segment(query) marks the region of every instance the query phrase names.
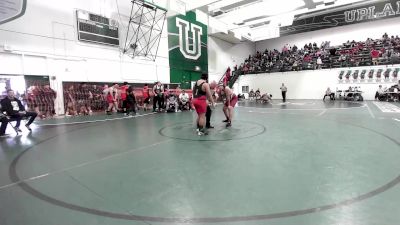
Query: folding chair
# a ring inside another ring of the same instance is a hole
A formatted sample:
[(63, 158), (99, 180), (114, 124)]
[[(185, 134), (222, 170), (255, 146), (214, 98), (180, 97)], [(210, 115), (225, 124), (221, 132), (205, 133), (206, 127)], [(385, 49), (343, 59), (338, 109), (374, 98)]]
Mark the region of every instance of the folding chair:
[[(6, 117), (8, 123), (13, 129), (16, 133), (18, 136), (19, 134), (19, 132), (16, 128), (11, 122), (16, 121), (16, 119), (10, 117), (1, 110), (1, 104), (0, 107), (0, 114), (4, 117)], [(22, 121), (22, 118), (21, 119)]]

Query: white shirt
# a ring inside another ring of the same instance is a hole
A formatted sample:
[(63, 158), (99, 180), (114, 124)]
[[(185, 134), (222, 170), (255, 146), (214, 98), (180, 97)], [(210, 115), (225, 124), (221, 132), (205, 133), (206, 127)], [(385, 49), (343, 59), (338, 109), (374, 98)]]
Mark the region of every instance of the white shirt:
[(179, 99), (183, 102), (187, 102), (189, 99), (189, 95), (186, 93), (182, 93), (179, 95)]
[(17, 101), (11, 101), (11, 104), (13, 108), (13, 111), (20, 111), (20, 109)]

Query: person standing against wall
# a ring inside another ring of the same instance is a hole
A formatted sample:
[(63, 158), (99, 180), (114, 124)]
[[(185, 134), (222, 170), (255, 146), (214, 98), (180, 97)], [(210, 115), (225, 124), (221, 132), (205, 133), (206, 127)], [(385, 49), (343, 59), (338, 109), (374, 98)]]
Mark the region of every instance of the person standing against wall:
[(283, 102), (286, 102), (286, 98), (287, 88), (284, 84), (283, 82), (281, 87), (280, 87), (282, 94)]
[(120, 88), (120, 96), (122, 103), (122, 109), (123, 113), (127, 113), (127, 101), (128, 89), (129, 87), (128, 82), (124, 82), (122, 86)]
[(145, 84), (142, 91), (143, 101), (143, 108), (145, 112), (148, 108), (149, 103), (150, 105), (150, 91), (148, 85), (149, 84)]
[(158, 111), (160, 111), (162, 110), (163, 96), (164, 88), (162, 84), (159, 81), (154, 85), (153, 90), (153, 95), (154, 93), (153, 101), (153, 112), (157, 111), (156, 110), (157, 102), (158, 104)]

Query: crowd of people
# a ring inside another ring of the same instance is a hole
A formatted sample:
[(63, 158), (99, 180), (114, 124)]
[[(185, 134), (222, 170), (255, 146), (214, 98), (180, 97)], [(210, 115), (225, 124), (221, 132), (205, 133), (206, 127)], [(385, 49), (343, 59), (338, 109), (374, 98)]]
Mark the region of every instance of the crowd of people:
[[(125, 82), (122, 84), (115, 83), (111, 85), (106, 84), (102, 86), (94, 84), (88, 84), (84, 83), (76, 84), (67, 84), (64, 93), (64, 98), (65, 112), (67, 116), (86, 115), (91, 115), (95, 112), (106, 112), (107, 114), (111, 114), (119, 112), (129, 115), (134, 114), (140, 109), (144, 111), (151, 110), (161, 112), (177, 112), (185, 110), (191, 110), (191, 90), (184, 90), (178, 87), (174, 89), (169, 89), (168, 85), (164, 85), (157, 81), (151, 88), (148, 84), (145, 84), (141, 87), (135, 87)], [(152, 101), (152, 107), (150, 104)]]
[(266, 49), (264, 52), (257, 51), (255, 55), (250, 55), (238, 68), (236, 65), (234, 70), (241, 74), (246, 74), (272, 72), (297, 71), (302, 70), (308, 70), (326, 68), (351, 67), (376, 65), (395, 64), (400, 63), (400, 36), (390, 36), (386, 33), (379, 39), (373, 39), (369, 38), (365, 41), (349, 41), (338, 46), (331, 46), (329, 41), (323, 42), (318, 46), (316, 42), (307, 44), (300, 48), (295, 45), (292, 46), (287, 44), (280, 50), (275, 49), (271, 50)]
[(55, 110), (55, 102), (57, 95), (57, 94), (54, 90), (50, 88), (50, 83), (46, 83), (41, 85), (39, 84), (33, 85), (29, 87), (28, 88), (24, 97), (22, 98), (25, 100), (27, 107), (31, 110), (36, 112), (40, 118), (44, 119), (45, 118), (50, 118), (54, 117), (56, 113)]

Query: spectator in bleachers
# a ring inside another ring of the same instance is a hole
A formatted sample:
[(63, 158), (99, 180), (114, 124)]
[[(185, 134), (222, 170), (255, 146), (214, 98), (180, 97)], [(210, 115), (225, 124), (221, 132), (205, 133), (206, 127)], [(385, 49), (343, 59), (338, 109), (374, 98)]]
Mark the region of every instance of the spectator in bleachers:
[(317, 69), (321, 69), (322, 67), (323, 62), (322, 61), (321, 57), (318, 57), (317, 62)]
[[(364, 42), (348, 41), (340, 46), (331, 47), (329, 41), (323, 42), (320, 47), (315, 43), (305, 44), (303, 48), (299, 50), (296, 45), (291, 48), (287, 43), (283, 47), (281, 52), (275, 49), (271, 50), (266, 49), (261, 55), (260, 51), (253, 56), (250, 55), (238, 69), (239, 74), (244, 74), (262, 72), (294, 71), (304, 69), (329, 68), (336, 67), (359, 66), (367, 66), (371, 65), (371, 58), (374, 65), (387, 64), (392, 62), (392, 57), (396, 57), (396, 53), (400, 51), (400, 39), (398, 36), (395, 38), (374, 40), (369, 38)], [(322, 64), (319, 64), (319, 57), (321, 58)], [(378, 59), (382, 56), (382, 60)]]
[(74, 87), (72, 84), (64, 93), (64, 101), (66, 102), (65, 106), (66, 104), (65, 114), (68, 116), (74, 116), (78, 115), (78, 113), (76, 107), (75, 94)]
[(374, 49), (373, 48), (371, 52), (372, 64), (374, 65), (378, 65), (378, 61), (380, 53), (378, 50)]
[(36, 112), (40, 117), (42, 113), (40, 112), (39, 107), (40, 102), (39, 99), (39, 89), (36, 87), (38, 86), (31, 85), (27, 90), (26, 96), (26, 100), (28, 108), (29, 109)]
[(81, 83), (76, 93), (76, 97), (79, 111), (78, 114), (87, 115), (92, 115), (91, 104), (93, 99), (93, 95), (89, 89), (86, 83)]
[(43, 90), (45, 102), (46, 102), (45, 107), (44, 116), (47, 117), (53, 117), (55, 114), (55, 105), (56, 93), (52, 88), (51, 90), (50, 85), (46, 84)]

